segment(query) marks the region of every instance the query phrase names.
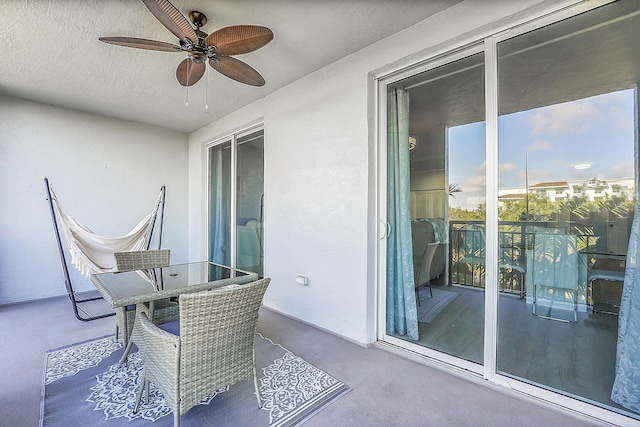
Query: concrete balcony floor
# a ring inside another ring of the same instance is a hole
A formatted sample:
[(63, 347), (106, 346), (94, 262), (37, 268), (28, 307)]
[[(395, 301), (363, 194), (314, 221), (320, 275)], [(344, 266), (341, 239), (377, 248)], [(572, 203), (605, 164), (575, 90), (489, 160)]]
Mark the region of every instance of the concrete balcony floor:
[[(267, 309), (262, 308), (258, 328), (260, 333), (350, 386), (352, 391), (327, 407), (305, 423), (305, 426), (485, 426), (508, 425), (528, 426), (561, 425), (565, 427), (606, 424), (542, 402), (519, 393), (498, 387), (481, 379), (453, 372), (424, 360), (404, 357), (377, 345), (364, 347), (299, 321), (286, 317)], [(38, 426), (39, 418), (42, 374), (45, 351), (54, 348), (113, 333), (115, 329), (115, 317), (110, 317), (84, 323), (75, 319), (67, 296), (0, 307), (0, 426)]]

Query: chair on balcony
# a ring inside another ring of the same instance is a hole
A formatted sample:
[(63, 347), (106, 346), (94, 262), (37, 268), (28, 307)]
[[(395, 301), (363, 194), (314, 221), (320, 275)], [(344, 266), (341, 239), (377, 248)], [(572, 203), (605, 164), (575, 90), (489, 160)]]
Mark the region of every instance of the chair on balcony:
[(158, 326), (154, 325), (139, 308), (134, 329), (137, 344), (140, 350), (144, 366), (143, 376), (134, 409), (136, 413), (145, 387), (148, 402), (148, 383), (153, 382), (162, 393), (174, 414), (174, 426), (179, 427), (181, 416), (214, 391), (241, 381), (253, 379), (258, 405), (262, 406), (255, 365), (255, 335), (259, 309), (270, 280), (266, 278), (243, 285), (232, 285), (209, 291), (181, 295), (179, 299), (180, 321)]
[(550, 295), (548, 309), (556, 308), (554, 304), (558, 291), (571, 294), (573, 307), (573, 321), (577, 322), (578, 291), (579, 279), (579, 254), (577, 248), (577, 236), (566, 234), (535, 234), (531, 274), (533, 297), (533, 314), (540, 317), (567, 322), (567, 320), (547, 315), (538, 315), (538, 288), (543, 287)]
[[(598, 269), (595, 269), (588, 272), (587, 283), (593, 300), (593, 282), (596, 280), (602, 280), (616, 282), (620, 282), (624, 283), (625, 272), (623, 271), (602, 270)], [(601, 312), (609, 314), (619, 314), (614, 311), (602, 310), (596, 309), (595, 304), (592, 307), (593, 312)]]
[(433, 297), (431, 285), (431, 281), (437, 279), (444, 273), (446, 261), (445, 260), (446, 244), (440, 243), (427, 243), (418, 271), (414, 271), (415, 279), (416, 300), (420, 306), (419, 287), (423, 285), (429, 287), (430, 296)]
[[(169, 266), (170, 262), (170, 249), (164, 249), (162, 250), (147, 250), (141, 251), (119, 252), (114, 253), (118, 272), (134, 271), (138, 270), (153, 286), (157, 286), (158, 282), (162, 279), (154, 269)], [(129, 306), (116, 309), (116, 341), (119, 337), (119, 331), (122, 331), (124, 344), (126, 347), (133, 328), (135, 317), (135, 306)], [(163, 299), (155, 302), (153, 318), (156, 324), (171, 322), (178, 319), (178, 304), (168, 299)], [(142, 309), (149, 315), (149, 305), (142, 303)]]
[(434, 225), (435, 220), (416, 220), (412, 222), (412, 243), (414, 263), (414, 279), (417, 304), (420, 305), (419, 290), (421, 286), (426, 286), (429, 288), (430, 296), (433, 297), (431, 285), (431, 281), (438, 278), (444, 273), (446, 265), (446, 243), (437, 241), (436, 235), (440, 236), (445, 234), (437, 231)]

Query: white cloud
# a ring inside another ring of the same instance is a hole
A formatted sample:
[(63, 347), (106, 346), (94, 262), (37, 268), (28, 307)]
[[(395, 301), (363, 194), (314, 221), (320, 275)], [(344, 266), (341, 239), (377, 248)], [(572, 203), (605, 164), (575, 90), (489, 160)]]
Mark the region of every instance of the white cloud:
[(499, 165), (499, 172), (503, 174), (506, 173), (512, 172), (517, 170), (518, 168), (514, 163), (508, 162), (506, 162)]
[(486, 185), (486, 179), (485, 175), (478, 175), (473, 177), (468, 178), (461, 186), (462, 192), (467, 193), (473, 193), (480, 192), (484, 193)]
[(480, 174), (485, 174), (486, 170), (486, 161), (483, 161), (481, 165), (477, 168), (477, 172)]
[[(506, 162), (499, 165), (499, 169), (500, 173), (506, 173), (514, 171), (518, 169), (518, 168), (514, 163), (508, 162)], [(483, 176), (485, 175), (486, 171), (486, 161), (483, 161), (481, 165), (476, 169), (477, 173)], [(475, 179), (476, 178), (471, 178), (471, 180)]]
[[(473, 210), (478, 208), (479, 204), (485, 200), (486, 182), (486, 178), (483, 171), (475, 176), (467, 178), (460, 186), (461, 191), (452, 195), (454, 196), (448, 199), (451, 206), (469, 210)], [(478, 167), (478, 170), (484, 169), (486, 163), (484, 163)]]
[(531, 129), (533, 135), (545, 134), (582, 133), (586, 133), (592, 129), (592, 122), (601, 118), (602, 114), (598, 110), (593, 104), (587, 101), (577, 101), (549, 106), (545, 108), (540, 109), (529, 118)]
[(604, 126), (614, 129), (625, 131), (633, 131), (634, 119), (632, 112), (633, 104), (629, 101), (633, 98), (629, 91), (621, 91), (613, 93), (609, 93), (604, 96), (597, 96), (576, 101), (553, 105), (537, 109), (532, 111), (529, 120), (532, 135), (584, 134), (600, 126)]

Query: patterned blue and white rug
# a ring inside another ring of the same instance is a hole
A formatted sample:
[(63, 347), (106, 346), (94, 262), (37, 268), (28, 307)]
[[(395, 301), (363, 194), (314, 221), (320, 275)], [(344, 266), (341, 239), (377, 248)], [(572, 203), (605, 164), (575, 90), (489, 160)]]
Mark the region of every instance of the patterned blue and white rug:
[[(137, 352), (130, 355), (126, 366), (118, 368), (117, 364), (123, 350), (121, 345), (110, 336), (46, 352), (45, 360), (40, 425), (53, 427), (92, 426), (140, 426), (144, 425), (173, 426), (173, 415), (160, 391), (151, 385), (149, 402), (142, 405), (136, 414), (132, 411), (138, 386), (141, 379), (142, 363)], [(260, 389), (263, 401), (263, 409), (258, 408), (252, 381), (240, 383), (214, 392), (180, 418), (183, 426), (289, 426), (298, 425), (350, 390), (346, 385), (306, 362), (281, 346), (258, 334), (256, 338), (256, 356)]]

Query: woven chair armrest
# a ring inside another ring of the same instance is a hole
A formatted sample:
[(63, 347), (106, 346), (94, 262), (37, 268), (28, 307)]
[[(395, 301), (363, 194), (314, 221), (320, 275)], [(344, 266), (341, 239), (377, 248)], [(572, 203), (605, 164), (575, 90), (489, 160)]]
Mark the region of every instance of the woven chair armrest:
[[(179, 305), (175, 302), (171, 301), (167, 299), (156, 300), (154, 305), (153, 322), (154, 324), (159, 325), (179, 320)], [(141, 303), (136, 306), (149, 318), (150, 316), (150, 308), (149, 303)]]
[(134, 339), (143, 354), (145, 379), (155, 383), (160, 389), (165, 391), (165, 397), (169, 406), (175, 411), (178, 407), (179, 401), (179, 376), (180, 337), (163, 330), (151, 322), (145, 314), (138, 310), (134, 330)]
[(144, 339), (154, 343), (152, 345), (167, 346), (174, 349), (179, 346), (180, 338), (177, 336), (160, 328), (148, 319), (146, 313), (141, 313), (140, 319), (140, 331)]

